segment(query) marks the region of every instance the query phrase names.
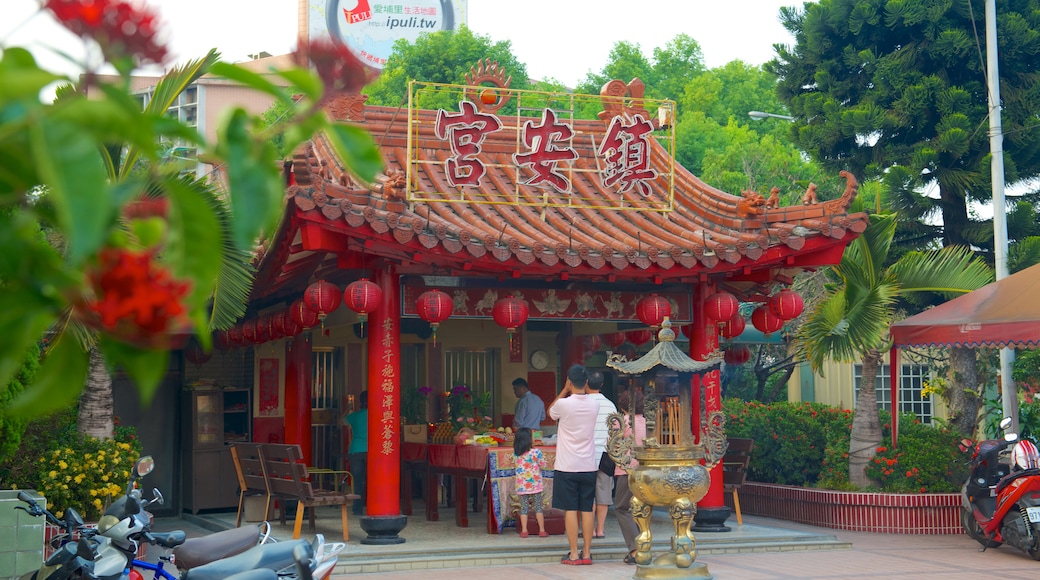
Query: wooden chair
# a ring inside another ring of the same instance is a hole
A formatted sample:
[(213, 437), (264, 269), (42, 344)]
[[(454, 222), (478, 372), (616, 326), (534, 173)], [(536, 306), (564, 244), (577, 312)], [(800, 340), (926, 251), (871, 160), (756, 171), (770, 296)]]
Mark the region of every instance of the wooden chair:
[[(262, 444), (261, 451), (269, 487), (273, 495), (298, 501), (294, 526), (293, 539), (299, 539), (301, 532), (304, 510), (310, 508), (309, 520), (311, 533), (315, 532), (315, 507), (340, 505), (344, 541), (349, 541), (348, 504), (361, 497), (357, 494), (318, 489), (313, 488), (307, 474), (307, 467), (302, 461), (302, 453), (298, 445)], [(281, 520), (284, 524), (285, 503), (283, 499), (281, 507)]]
[(240, 494), (236, 519), (236, 528), (241, 525), (244, 504), (246, 496), (263, 496), (265, 501), (263, 521), (267, 521), (271, 504), (272, 496), (268, 483), (259, 444), (251, 443), (237, 443), (229, 447), (240, 486)]
[(754, 445), (754, 439), (736, 438), (728, 438), (729, 445), (723, 460), (724, 492), (732, 492), (733, 501), (738, 525), (742, 525), (742, 517), (739, 499), (738, 490), (745, 481), (751, 453)]

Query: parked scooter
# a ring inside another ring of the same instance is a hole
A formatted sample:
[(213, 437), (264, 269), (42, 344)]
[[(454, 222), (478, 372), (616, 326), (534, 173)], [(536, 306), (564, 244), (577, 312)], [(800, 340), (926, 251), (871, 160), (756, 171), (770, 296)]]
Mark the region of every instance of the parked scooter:
[[(970, 461), (971, 472), (962, 489), (961, 523), (967, 534), (982, 545), (982, 550), (1005, 543), (1025, 551), (1034, 559), (1040, 560), (1040, 454), (1032, 442), (1019, 439), (1017, 433), (1007, 432), (1002, 440), (985, 440), (976, 445), (969, 439), (962, 440), (960, 450), (972, 453)], [(1011, 425), (1011, 418), (1005, 418), (999, 426), (1006, 431)], [(1004, 454), (1009, 448), (1011, 454)]]
[[(92, 538), (94, 530), (85, 526), (83, 519), (74, 508), (65, 509), (64, 520), (60, 520), (48, 509), (40, 505), (28, 493), (20, 491), (17, 498), (28, 506), (14, 506), (36, 517), (44, 516), (47, 521), (63, 530), (53, 541), (52, 545), (56, 550), (48, 557), (39, 570), (21, 576), (21, 580), (62, 580), (74, 578), (95, 578), (95, 542)], [(79, 535), (78, 542), (69, 540)]]
[[(330, 573), (338, 559), (337, 554), (345, 548), (345, 543), (325, 544), (323, 536), (318, 535), (313, 546), (304, 541), (268, 544), (270, 527), (265, 521), (261, 526), (233, 529), (190, 540), (183, 531), (151, 533), (152, 515), (143, 509), (153, 503), (162, 504), (164, 500), (158, 489), (153, 489), (153, 499), (145, 501), (135, 482), (152, 471), (154, 464), (151, 457), (143, 457), (136, 463), (125, 495), (112, 504), (98, 523), (98, 533), (123, 554), (131, 580), (143, 580), (142, 571), (154, 573), (154, 578), (172, 580), (178, 578), (165, 569), (165, 563), (173, 562), (180, 571), (182, 577), (203, 580), (229, 577), (242, 572), (266, 569), (278, 571), (281, 578), (294, 578), (296, 564), (292, 554), (296, 543), (306, 544), (311, 552), (320, 556), (313, 564), (314, 571), (331, 559)], [(165, 554), (154, 564), (134, 559), (142, 542), (172, 550), (172, 555)]]

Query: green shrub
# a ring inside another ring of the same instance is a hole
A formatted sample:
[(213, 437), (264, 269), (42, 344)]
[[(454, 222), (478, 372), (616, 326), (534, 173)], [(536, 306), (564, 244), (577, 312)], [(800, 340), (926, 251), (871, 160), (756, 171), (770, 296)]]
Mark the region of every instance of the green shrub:
[(903, 414), (899, 420), (899, 448), (892, 448), (889, 414), (882, 411), (882, 427), (884, 439), (875, 456), (867, 468), (867, 476), (882, 482), (882, 491), (906, 493), (938, 493), (958, 491), (968, 474), (968, 467), (957, 445), (963, 435), (941, 423), (933, 426), (922, 425), (913, 415)]
[(88, 521), (96, 521), (107, 504), (116, 496), (124, 492), (132, 466), (141, 454), (141, 445), (132, 426), (116, 425), (113, 439), (103, 440), (80, 435), (76, 429), (77, 409), (73, 407), (31, 422), (26, 429), (26, 434), (17, 453), (0, 466), (0, 486), (12, 489), (35, 489), (46, 497), (49, 507), (60, 518), (66, 508), (73, 507)]
[[(848, 479), (848, 453), (853, 412), (813, 403), (779, 403), (765, 404), (726, 398), (723, 405), (727, 416), (727, 434), (732, 437), (747, 437), (755, 440), (747, 477), (754, 481), (842, 490), (854, 489)], [(929, 426), (920, 424), (911, 414), (900, 418), (900, 446), (892, 451), (888, 412), (881, 411), (879, 416), (883, 429), (884, 440), (875, 459), (868, 468), (868, 475), (883, 483), (879, 491), (903, 493), (932, 493), (956, 491), (967, 475), (967, 469), (957, 447), (960, 435), (943, 425)]]

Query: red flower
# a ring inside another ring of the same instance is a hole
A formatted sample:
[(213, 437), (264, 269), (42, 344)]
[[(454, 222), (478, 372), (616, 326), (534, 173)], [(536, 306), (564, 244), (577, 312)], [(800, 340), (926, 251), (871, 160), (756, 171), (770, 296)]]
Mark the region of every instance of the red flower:
[(65, 27), (78, 36), (95, 40), (100, 46), (105, 57), (111, 61), (131, 56), (139, 62), (164, 63), (168, 55), (167, 48), (159, 40), (159, 24), (157, 15), (148, 9), (125, 0), (44, 0), (43, 6), (52, 12)]
[(302, 50), (314, 67), (316, 72), (323, 82), (328, 94), (348, 93), (356, 94), (377, 76), (378, 72), (366, 65), (345, 45), (329, 40), (319, 40), (304, 45)]
[(98, 316), (100, 327), (107, 331), (135, 336), (164, 335), (187, 323), (186, 307), (181, 300), (190, 292), (190, 283), (176, 280), (166, 268), (154, 261), (154, 253), (147, 251), (135, 251), (107, 247), (99, 253), (97, 269), (90, 274), (96, 298), (87, 303), (87, 308)]

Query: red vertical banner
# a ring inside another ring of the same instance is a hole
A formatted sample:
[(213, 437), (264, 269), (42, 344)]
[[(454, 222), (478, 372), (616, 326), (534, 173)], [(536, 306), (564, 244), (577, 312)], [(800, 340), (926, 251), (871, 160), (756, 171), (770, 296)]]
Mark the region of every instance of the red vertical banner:
[[(719, 346), (718, 330), (714, 322), (707, 318), (704, 308), (705, 298), (713, 292), (713, 287), (707, 283), (700, 283), (694, 286), (693, 307), (693, 319), (690, 340), (690, 357), (700, 361), (707, 360), (712, 353), (718, 350)], [(720, 371), (718, 369), (694, 376), (692, 398), (694, 410), (691, 422), (698, 439), (702, 428), (701, 415), (722, 409)], [(723, 468), (721, 461), (710, 473), (710, 488), (706, 495), (697, 505), (703, 508), (711, 508), (724, 506), (723, 482)], [(700, 402), (703, 394), (703, 411)]]
[(400, 407), (401, 403), (400, 392), (401, 377), (400, 360), (400, 293), (399, 276), (388, 268), (376, 270), (373, 280), (382, 289), (382, 299), (377, 309), (369, 315), (368, 360), (368, 387), (369, 419), (368, 426), (369, 444), (367, 474), (368, 480), (367, 515), (372, 516), (400, 516)]
[(514, 363), (524, 362), (523, 353), (523, 328), (519, 328), (510, 336), (509, 349), (509, 362)]

